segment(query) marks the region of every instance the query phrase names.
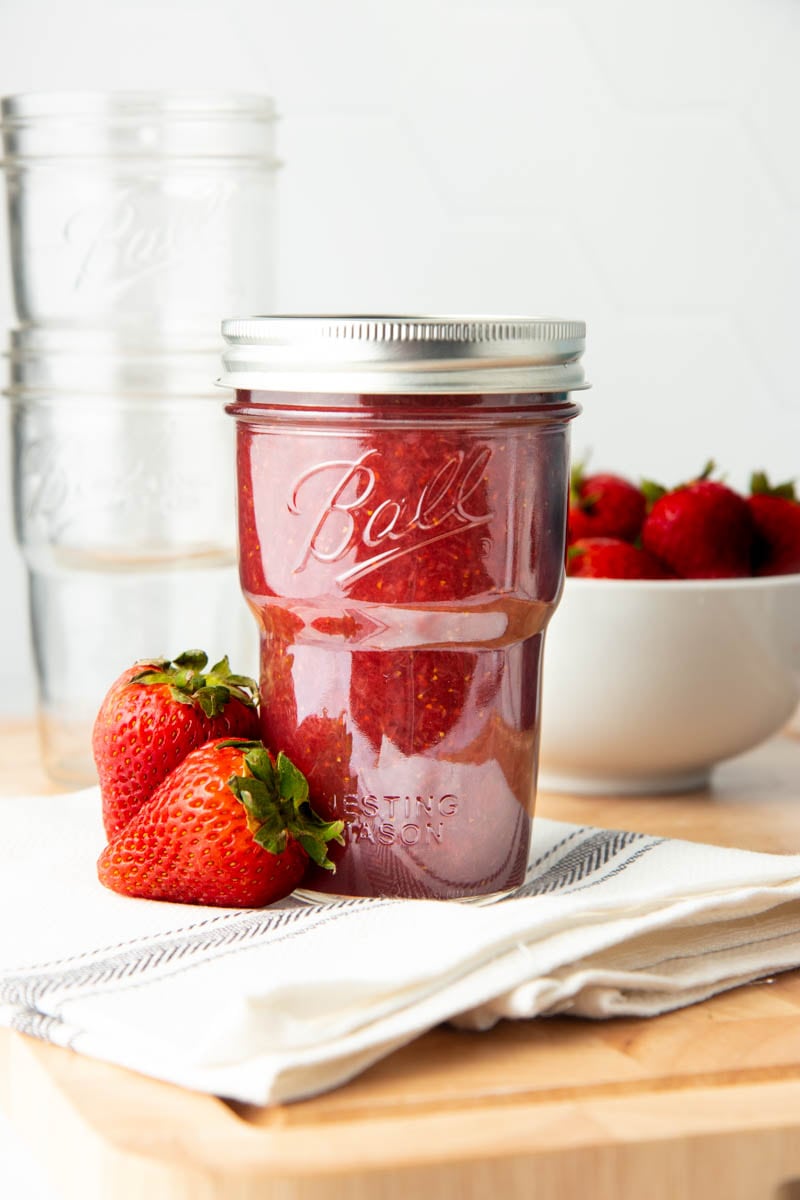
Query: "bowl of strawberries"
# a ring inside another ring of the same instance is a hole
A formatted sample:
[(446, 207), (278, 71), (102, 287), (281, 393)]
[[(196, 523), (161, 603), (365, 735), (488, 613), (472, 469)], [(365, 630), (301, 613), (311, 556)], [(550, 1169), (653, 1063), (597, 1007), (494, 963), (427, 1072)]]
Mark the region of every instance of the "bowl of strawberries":
[(545, 647), (539, 785), (542, 790), (603, 794), (678, 793), (707, 787), (714, 766), (754, 747), (785, 727), (800, 704), (800, 504), (793, 484), (771, 485), (764, 472), (753, 473), (747, 495), (715, 477), (712, 462), (695, 479), (670, 487), (575, 467), (572, 475), (565, 588), (549, 627)]

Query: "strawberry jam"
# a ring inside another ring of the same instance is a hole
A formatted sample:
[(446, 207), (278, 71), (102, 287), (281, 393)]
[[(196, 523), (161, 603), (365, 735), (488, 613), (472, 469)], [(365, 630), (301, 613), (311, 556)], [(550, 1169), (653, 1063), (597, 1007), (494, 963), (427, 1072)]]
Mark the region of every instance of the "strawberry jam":
[(314, 867), (304, 882), (310, 894), (474, 899), (510, 892), (524, 880), (534, 803), (539, 727), (539, 685), (544, 631), (562, 587), (568, 482), (568, 421), (578, 411), (565, 391), (441, 394), (279, 391), (237, 386), (235, 368), (226, 379), (238, 387), (230, 412), (236, 417), (241, 584), (261, 631), (261, 731), (268, 746), (286, 753), (308, 777), (312, 805), (323, 817), (345, 821), (345, 845), (329, 847), (336, 873)]

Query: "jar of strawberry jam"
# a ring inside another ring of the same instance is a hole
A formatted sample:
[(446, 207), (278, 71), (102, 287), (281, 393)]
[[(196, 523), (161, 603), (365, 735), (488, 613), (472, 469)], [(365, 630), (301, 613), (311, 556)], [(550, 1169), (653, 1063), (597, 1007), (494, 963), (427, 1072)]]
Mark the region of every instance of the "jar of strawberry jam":
[(304, 895), (486, 899), (513, 892), (525, 878), (536, 784), (542, 649), (546, 626), (561, 594), (565, 546), (569, 422), (580, 410), (569, 394), (585, 386), (581, 363), (586, 327), (578, 321), (494, 318), (274, 316), (224, 321), (224, 384), (236, 390), (228, 410), (236, 419), (240, 580), (260, 630), (260, 679), (264, 741), (286, 752), (308, 777), (312, 805), (323, 816), (345, 822), (344, 845), (331, 847), (335, 873), (313, 867)]

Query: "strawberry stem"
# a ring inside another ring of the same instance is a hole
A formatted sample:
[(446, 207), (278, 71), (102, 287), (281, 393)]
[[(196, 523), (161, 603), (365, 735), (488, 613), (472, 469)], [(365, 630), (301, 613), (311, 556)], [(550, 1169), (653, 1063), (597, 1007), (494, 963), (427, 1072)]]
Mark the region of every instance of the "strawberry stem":
[(327, 854), (327, 845), (331, 840), (343, 844), (343, 821), (327, 822), (314, 811), (309, 803), (308, 784), (304, 775), (282, 751), (275, 761), (262, 743), (232, 740), (221, 744), (245, 749), (244, 765), (249, 773), (241, 776), (233, 775), (227, 781), (229, 788), (244, 806), (249, 826), (256, 842), (271, 853), (280, 854), (285, 850), (289, 836), (300, 844), (314, 863), (331, 871), (336, 869)]
[(258, 685), (255, 680), (245, 676), (232, 673), (227, 655), (205, 672), (208, 657), (202, 650), (187, 650), (173, 660), (159, 659), (148, 661), (141, 672), (132, 678), (132, 682), (147, 685), (168, 685), (171, 697), (178, 703), (198, 705), (207, 717), (213, 717), (221, 713), (232, 697), (249, 707), (255, 708), (258, 694)]

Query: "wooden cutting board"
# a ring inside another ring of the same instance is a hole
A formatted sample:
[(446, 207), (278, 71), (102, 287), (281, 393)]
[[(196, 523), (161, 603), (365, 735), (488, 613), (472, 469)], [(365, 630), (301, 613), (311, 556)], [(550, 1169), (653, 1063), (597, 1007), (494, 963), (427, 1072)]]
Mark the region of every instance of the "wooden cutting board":
[[(478, 1200), (495, 1195), (515, 1200), (800, 1200), (800, 972), (792, 972), (656, 1019), (591, 1022), (563, 1018), (504, 1024), (483, 1035), (438, 1028), (365, 1072), (346, 1086), (310, 1101), (265, 1110), (188, 1092), (2, 1030), (2, 1099), (13, 1121), (48, 1167), (63, 1196), (91, 1200), (402, 1200)], [(800, 852), (800, 741), (782, 737), (719, 770), (711, 792), (660, 800), (542, 797), (538, 811), (549, 817), (780, 852)], [(0, 729), (0, 764), (10, 762), (12, 737), (16, 761), (29, 761), (24, 776), (0, 767), (0, 794), (47, 787), (36, 773), (37, 751), (28, 726)]]

